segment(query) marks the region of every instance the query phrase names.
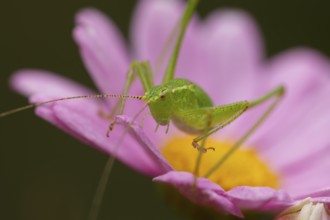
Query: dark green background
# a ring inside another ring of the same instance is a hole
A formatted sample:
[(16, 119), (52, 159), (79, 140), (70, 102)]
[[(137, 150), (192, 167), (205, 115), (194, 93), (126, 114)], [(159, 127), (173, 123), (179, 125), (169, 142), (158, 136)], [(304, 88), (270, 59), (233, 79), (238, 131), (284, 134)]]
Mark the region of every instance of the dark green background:
[[(0, 175), (0, 219), (29, 219), (33, 220), (44, 219), (85, 219), (102, 169), (106, 159), (105, 155), (83, 144), (36, 117), (30, 110), (1, 120)], [(8, 86), (8, 78), (13, 71), (25, 67), (51, 70), (72, 78), (89, 86), (93, 86), (80, 59), (77, 48), (72, 39), (73, 18), (76, 11), (84, 6), (93, 6), (106, 12), (119, 26), (126, 36), (130, 18), (136, 1), (130, 0), (121, 1), (115, 0), (59, 0), (55, 1), (36, 0), (2, 1), (0, 8), (0, 81), (1, 97), (0, 112), (26, 104), (26, 99), (12, 92)], [(241, 0), (202, 0), (198, 10), (203, 16), (218, 7), (227, 6), (245, 9), (255, 16), (265, 37), (267, 55), (271, 56), (288, 48), (304, 45), (316, 48), (326, 54), (330, 54), (329, 8), (330, 4), (327, 0), (320, 1), (296, 0), (287, 1)], [(159, 195), (156, 188), (149, 178), (144, 177), (118, 163), (111, 177), (111, 184), (108, 188), (100, 219), (181, 219), (165, 203)]]

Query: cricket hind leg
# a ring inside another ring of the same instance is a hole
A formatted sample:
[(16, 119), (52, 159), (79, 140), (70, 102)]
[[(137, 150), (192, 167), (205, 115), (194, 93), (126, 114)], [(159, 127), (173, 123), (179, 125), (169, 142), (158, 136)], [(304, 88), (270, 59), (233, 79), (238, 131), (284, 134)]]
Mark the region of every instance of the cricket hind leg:
[[(205, 148), (205, 145), (207, 137), (228, 125), (237, 118), (248, 109), (256, 106), (274, 97), (277, 97), (274, 101), (263, 114), (258, 120), (246, 133), (243, 137), (239, 139), (221, 159), (208, 171), (204, 177), (207, 178), (215, 172), (229, 157), (231, 155), (235, 152), (252, 133), (259, 127), (276, 107), (283, 97), (285, 91), (284, 87), (280, 86), (259, 99), (255, 100), (251, 102), (246, 102), (246, 105), (243, 105), (242, 108), (226, 120), (213, 127), (194, 139), (192, 145), (199, 150), (198, 156), (196, 162), (194, 173), (193, 188), (196, 189), (197, 187), (197, 179), (199, 175), (199, 169), (202, 161), (202, 157), (205, 152), (212, 147)], [(201, 146), (197, 143), (202, 141)], [(213, 107), (214, 109), (218, 107)]]
[[(198, 150), (199, 154), (196, 165), (197, 164), (195, 171), (198, 170), (199, 163), (198, 163), (201, 159), (201, 155), (202, 153), (206, 153), (208, 150), (212, 150), (215, 151), (215, 148), (213, 147), (209, 147), (205, 148), (206, 137), (202, 140), (202, 144), (200, 145), (196, 142), (193, 141), (192, 144), (192, 146)], [(212, 113), (211, 111), (207, 111), (207, 124), (205, 129), (203, 133), (206, 134), (211, 128), (212, 117)]]
[[(197, 187), (197, 179), (199, 176), (199, 172), (202, 161), (202, 158), (204, 154), (205, 153), (209, 150), (213, 150), (214, 152), (215, 148), (213, 147), (205, 147), (207, 137), (221, 129), (229, 124), (242, 114), (248, 107), (248, 102), (244, 101), (240, 103), (242, 104), (239, 109), (235, 112), (228, 118), (222, 122), (213, 127), (211, 127), (212, 120), (212, 116), (213, 118), (216, 111), (222, 107), (212, 107), (207, 110), (207, 122), (205, 130), (202, 134), (197, 137), (193, 139), (192, 146), (198, 150), (198, 154), (195, 165), (194, 173), (193, 188), (196, 189)], [(201, 141), (201, 146), (197, 143)]]
[[(126, 82), (122, 95), (127, 95), (134, 81), (135, 81), (136, 77), (139, 77), (140, 79), (145, 92), (149, 91), (153, 86), (152, 72), (150, 66), (148, 62), (137, 62), (137, 61), (132, 63), (127, 73), (127, 78)], [(120, 115), (123, 113), (126, 101), (126, 99), (122, 99), (118, 101), (117, 101), (114, 108), (111, 112), (110, 114), (111, 122), (110, 121), (109, 127), (107, 131), (106, 135), (108, 138), (111, 131), (112, 131), (115, 125), (114, 115), (118, 114)]]
[(205, 153), (209, 150), (215, 151), (215, 147), (205, 147), (204, 143), (203, 145), (202, 143), (201, 145), (196, 142), (193, 141), (192, 144), (192, 146), (198, 150), (199, 152), (204, 153)]
[[(244, 101), (239, 103), (240, 105), (239, 109), (233, 114), (228, 118), (224, 121), (216, 125), (207, 132), (199, 136), (194, 139), (193, 140), (192, 144), (195, 148), (200, 149), (200, 145), (197, 143), (200, 141), (228, 125), (233, 121), (236, 119), (248, 109), (255, 107), (274, 97), (276, 97), (275, 101), (274, 102), (265, 112), (266, 116), (262, 115), (261, 117), (263, 120), (259, 123), (261, 124), (270, 113), (276, 106), (279, 101), (280, 100), (281, 100), (284, 94), (285, 90), (283, 86), (279, 86), (265, 95), (260, 98), (250, 102)], [(218, 107), (213, 107), (211, 110), (215, 111), (216, 110), (222, 106)], [(276, 104), (273, 108), (272, 106), (275, 104)], [(212, 112), (212, 114), (217, 114), (213, 112)], [(267, 111), (270, 109), (270, 112)], [(236, 104), (231, 104), (234, 105)]]
[[(207, 150), (211, 149), (216, 150), (212, 147), (205, 148), (205, 145), (207, 137), (205, 137), (202, 141), (201, 145), (193, 145), (198, 151), (198, 155), (196, 161), (194, 172), (194, 179), (193, 188), (196, 188), (197, 184), (197, 179), (199, 175), (199, 170), (201, 163), (203, 155), (203, 154), (207, 152)], [(210, 130), (212, 119), (212, 115), (211, 111), (207, 111), (207, 121), (206, 125), (205, 130), (204, 132), (206, 133)]]
[[(223, 128), (228, 125), (236, 119), (246, 111), (249, 107), (249, 106), (248, 102), (242, 102), (243, 104), (239, 110), (235, 112), (232, 116), (220, 123), (209, 129), (205, 132), (197, 137), (193, 139), (192, 144), (193, 147), (200, 151), (204, 153), (208, 151), (206, 150), (215, 150), (215, 148), (213, 147), (209, 147), (205, 148), (205, 147), (198, 144), (198, 142), (202, 141), (212, 134)], [(218, 108), (216, 107), (212, 108), (214, 109)], [(214, 112), (210, 113), (211, 114)]]
[(278, 105), (284, 96), (285, 90), (283, 86), (280, 86), (268, 93), (264, 96), (258, 99), (251, 102), (250, 101), (249, 108), (251, 108), (257, 106), (272, 98), (276, 97), (275, 98), (273, 102), (260, 117), (255, 123), (228, 151), (206, 174), (204, 177), (207, 178), (211, 175), (233, 154), (251, 135), (266, 119), (273, 111)]

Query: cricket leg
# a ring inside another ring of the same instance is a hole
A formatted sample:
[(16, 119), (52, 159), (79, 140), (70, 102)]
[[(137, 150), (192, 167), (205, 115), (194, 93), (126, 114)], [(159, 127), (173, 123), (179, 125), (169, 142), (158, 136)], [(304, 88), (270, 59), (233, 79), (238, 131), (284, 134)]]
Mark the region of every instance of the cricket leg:
[[(242, 102), (243, 105), (241, 106), (239, 110), (234, 112), (230, 117), (220, 123), (219, 123), (207, 131), (197, 137), (193, 139), (192, 146), (203, 153), (207, 152), (208, 149), (215, 150), (215, 148), (214, 147), (210, 147), (206, 148), (198, 144), (198, 142), (202, 141), (209, 136), (214, 133), (228, 125), (236, 119), (246, 111), (249, 107), (249, 103), (247, 102)], [(213, 110), (217, 109), (217, 107), (214, 107)]]
[(232, 154), (244, 143), (247, 139), (266, 119), (271, 113), (278, 105), (282, 99), (285, 92), (285, 91), (284, 87), (280, 86), (274, 90), (259, 99), (256, 100), (251, 102), (250, 103), (249, 107), (251, 108), (263, 103), (264, 102), (274, 97), (275, 97), (274, 101), (273, 102), (266, 110), (251, 128), (238, 140), (222, 158), (208, 171), (204, 177), (207, 178), (215, 172)]
[[(206, 150), (205, 145), (207, 137), (205, 137), (202, 141), (201, 146), (198, 146), (198, 154), (195, 166), (194, 173), (194, 180), (193, 187), (196, 188), (197, 184), (197, 179), (199, 175), (199, 170), (203, 155), (209, 148), (207, 149)], [(212, 120), (212, 115), (211, 111), (208, 111), (207, 114), (208, 115), (207, 118), (208, 118), (207, 123), (207, 127), (206, 125), (204, 133), (207, 133), (210, 129), (211, 124)], [(213, 149), (214, 151), (214, 148)]]
[[(274, 97), (276, 97), (276, 98), (274, 102), (275, 103), (277, 104), (277, 100), (282, 98), (284, 93), (284, 87), (280, 86), (260, 98), (255, 100), (251, 102), (241, 102), (239, 103), (240, 105), (238, 109), (236, 110), (234, 114), (233, 114), (225, 120), (217, 124), (211, 129), (207, 132), (197, 137), (193, 140), (192, 144), (195, 148), (203, 150), (204, 149), (201, 149), (198, 143), (198, 142), (202, 140), (206, 137), (214, 133), (223, 128), (229, 124), (237, 118), (244, 112), (248, 109), (257, 106)], [(223, 112), (215, 112), (219, 109), (224, 108), (220, 106), (218, 107), (214, 107), (210, 110), (214, 110), (213, 114), (220, 114)], [(271, 113), (269, 112), (268, 114), (266, 110), (267, 116), (266, 114), (265, 118)], [(272, 109), (270, 105), (271, 111), (275, 108), (275, 105)], [(233, 104), (233, 106), (235, 105), (237, 104)]]
[[(210, 119), (207, 124), (207, 125), (204, 133), (199, 136), (193, 139), (192, 146), (198, 150), (198, 154), (195, 166), (194, 173), (193, 185), (193, 189), (197, 189), (197, 179), (199, 176), (199, 171), (201, 164), (203, 155), (208, 151), (206, 150), (215, 150), (215, 148), (213, 147), (209, 147), (205, 148), (205, 143), (208, 136), (212, 134), (221, 129), (229, 124), (241, 115), (248, 107), (248, 103), (246, 102), (242, 102), (243, 104), (239, 110), (234, 112), (230, 117), (215, 126), (210, 129), (211, 126), (212, 116), (213, 115), (215, 110), (219, 109), (219, 107), (213, 107), (209, 109), (207, 114), (209, 115), (208, 118)], [(197, 143), (201, 141), (201, 146)]]
[[(108, 159), (102, 172), (101, 177), (99, 182), (93, 199), (91, 208), (89, 213), (88, 220), (97, 220), (99, 212), (103, 198), (104, 193), (106, 189), (109, 179), (110, 174), (114, 165), (119, 148), (129, 128), (127, 128), (123, 133), (119, 139), (118, 143), (114, 146), (113, 153)], [(147, 91), (153, 86), (152, 79), (152, 73), (150, 68), (148, 62), (134, 62), (129, 69), (127, 76), (127, 80), (123, 91), (123, 95), (127, 95), (130, 88), (137, 75), (141, 81), (145, 91)], [(115, 106), (116, 110), (112, 112), (113, 116), (117, 113), (119, 107), (119, 114), (122, 114), (124, 109), (125, 103), (125, 99), (121, 99), (123, 100), (117, 102)], [(112, 121), (107, 132), (107, 136), (109, 136), (109, 132), (112, 130), (115, 123), (116, 122)], [(133, 118), (134, 122), (138, 116), (147, 106), (146, 104)]]
[(195, 192), (196, 189), (197, 191), (197, 180), (199, 176), (199, 172), (201, 163), (202, 162), (202, 158), (204, 154), (204, 153), (208, 150), (204, 148), (205, 146), (206, 141), (207, 137), (203, 139), (200, 147), (203, 149), (205, 149), (205, 151), (199, 150), (198, 153), (195, 166), (193, 176), (193, 182), (192, 186)]
[(199, 0), (189, 0), (186, 7), (181, 19), (181, 25), (179, 35), (171, 57), (169, 62), (162, 82), (163, 84), (173, 79), (179, 53), (186, 30), (190, 20), (197, 5)]
[[(150, 66), (148, 62), (133, 62), (131, 65), (127, 74), (127, 78), (126, 82), (122, 95), (127, 95), (127, 94), (133, 83), (137, 76), (138, 77), (139, 77), (141, 81), (144, 91), (148, 91), (153, 87), (153, 83), (152, 74)], [(126, 99), (122, 99), (116, 103), (114, 110), (113, 109), (111, 113), (111, 117), (112, 119), (115, 114), (122, 114), (124, 110)], [(113, 119), (109, 125), (109, 128), (106, 134), (108, 136), (113, 129), (115, 124), (116, 123)]]

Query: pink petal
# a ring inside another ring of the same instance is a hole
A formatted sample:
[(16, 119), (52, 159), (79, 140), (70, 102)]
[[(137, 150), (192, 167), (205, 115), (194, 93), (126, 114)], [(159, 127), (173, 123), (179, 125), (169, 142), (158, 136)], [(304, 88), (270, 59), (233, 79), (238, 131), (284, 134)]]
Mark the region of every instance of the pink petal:
[[(303, 158), (313, 150), (320, 150), (328, 139), (326, 129), (327, 123), (330, 119), (326, 111), (327, 107), (330, 103), (326, 97), (330, 89), (327, 84), (329, 79), (327, 75), (330, 70), (327, 60), (318, 54), (307, 50), (295, 50), (280, 57), (272, 62), (270, 69), (270, 79), (268, 87), (273, 88), (281, 84), (285, 86), (286, 90), (285, 97), (283, 101), (258, 132), (254, 136), (254, 144), (267, 160), (278, 169)], [(273, 157), (273, 155), (281, 154), (285, 152), (282, 157)]]
[[(259, 86), (256, 82), (260, 83), (260, 79), (258, 75), (263, 55), (263, 50), (258, 30), (253, 19), (247, 14), (241, 11), (222, 10), (224, 11), (218, 11), (209, 16), (201, 30), (202, 34), (199, 40), (199, 44), (202, 44), (204, 49), (200, 58), (203, 62), (204, 72), (200, 72), (201, 75), (207, 74), (203, 81), (206, 81), (205, 86), (211, 86), (212, 90), (210, 93), (216, 104), (224, 104), (244, 100), (252, 97), (256, 90)], [(203, 84), (203, 82), (197, 82)]]
[[(330, 197), (329, 195), (327, 196), (315, 196), (311, 197), (313, 202), (318, 203), (324, 203), (328, 205), (329, 208), (330, 206)], [(308, 197), (301, 198), (300, 200), (296, 200), (295, 203), (298, 203), (302, 201), (303, 200), (304, 200), (310, 196), (306, 196)]]
[(28, 69), (24, 70), (20, 70), (13, 74), (10, 80), (11, 87), (15, 90), (23, 95), (27, 96), (31, 96), (37, 94), (45, 94), (60, 97), (65, 97), (78, 95), (82, 95), (93, 94), (93, 92), (82, 86), (66, 78), (47, 71)]
[[(170, 1), (162, 0), (148, 1), (141, 1), (135, 14), (132, 29), (133, 43), (137, 58), (141, 60), (149, 60), (152, 66), (155, 78), (157, 83), (160, 83), (168, 63), (168, 60), (172, 53), (173, 47), (176, 41), (178, 32), (173, 31), (180, 21), (184, 6), (182, 1)], [(180, 52), (176, 69), (176, 77), (186, 78), (194, 82), (199, 84), (199, 81), (204, 78), (203, 73), (205, 73), (205, 66), (200, 58), (201, 51), (202, 49), (198, 30), (199, 20), (195, 15), (189, 24), (188, 28), (187, 28)], [(165, 51), (167, 52), (165, 58), (161, 59), (161, 57)], [(168, 38), (172, 38), (171, 44), (168, 45)], [(163, 61), (160, 65), (159, 61)]]
[(126, 73), (128, 69), (130, 60), (128, 54), (128, 52), (122, 37), (112, 21), (111, 21), (103, 14), (95, 9), (88, 8), (81, 11), (76, 15), (76, 26), (73, 32), (74, 38), (80, 49), (81, 55), (85, 65), (99, 89), (104, 93), (121, 93), (126, 80)]
[[(114, 149), (117, 144), (119, 138), (126, 129), (125, 126), (117, 126), (114, 132), (111, 133), (111, 138), (106, 138), (105, 134), (108, 128), (109, 122), (102, 119), (97, 113), (102, 107), (103, 102), (95, 99), (80, 99), (78, 100), (71, 100), (48, 104), (41, 106), (36, 109), (36, 113), (41, 117), (87, 144), (110, 154), (114, 153)], [(30, 71), (21, 71), (14, 75), (11, 82), (14, 88), (25, 95), (31, 95), (30, 101), (34, 103), (38, 102), (51, 100), (56, 98), (65, 97), (76, 95), (92, 94), (89, 90), (78, 84), (66, 79), (47, 72), (28, 70)], [(165, 171), (156, 163), (150, 157), (140, 146), (141, 142), (137, 142), (135, 138), (130, 135), (126, 135), (123, 142), (118, 143), (126, 147), (120, 147), (118, 154), (118, 158), (133, 168), (145, 174), (154, 176), (160, 174)], [(150, 145), (150, 141), (145, 141), (143, 145)]]
[(225, 194), (230, 198), (233, 203), (237, 205), (240, 209), (257, 210), (259, 211), (264, 210), (269, 210), (274, 211), (282, 209), (289, 206), (293, 201), (288, 194), (281, 190), (275, 190), (271, 188), (265, 187), (259, 187), (242, 186), (231, 189)]
[(188, 198), (193, 202), (201, 205), (210, 207), (220, 212), (227, 212), (234, 215), (239, 217), (243, 217), (243, 215), (239, 209), (225, 196), (222, 188), (216, 184), (204, 178), (197, 178), (197, 189), (194, 189), (193, 184), (194, 178), (191, 173), (183, 172), (172, 171), (152, 179), (156, 182), (170, 185), (178, 189), (182, 194)]
[(309, 197), (313, 198), (318, 197), (330, 197), (330, 187), (326, 187), (328, 188), (319, 189), (316, 191), (308, 193), (306, 193), (303, 195), (299, 196), (299, 199), (303, 199)]
[[(320, 189), (324, 188), (329, 187), (330, 180), (329, 169), (330, 165), (330, 161), (328, 156), (330, 153), (329, 146), (327, 144), (328, 148), (321, 151), (315, 152), (311, 152), (309, 156), (299, 161), (288, 166), (283, 170), (282, 174), (283, 184), (283, 189), (287, 191), (291, 196), (300, 198), (305, 196), (307, 192), (314, 192)], [(305, 184), (297, 184), (297, 182), (302, 182)]]
[(156, 162), (162, 171), (165, 172), (172, 171), (173, 169), (171, 166), (163, 156), (158, 149), (158, 148), (153, 145), (146, 135), (142, 128), (131, 122), (133, 121), (126, 116), (117, 116), (116, 119), (116, 123), (121, 124), (125, 128), (129, 127), (130, 129), (129, 131), (132, 136), (137, 140), (140, 145), (145, 151), (152, 160)]
[[(89, 100), (80, 100), (76, 102), (54, 103), (50, 105), (46, 105), (42, 106), (37, 109), (37, 114), (57, 126), (79, 139), (85, 143), (109, 154), (116, 154), (116, 157), (123, 162), (134, 169), (144, 174), (153, 176), (158, 175), (164, 172), (149, 156), (135, 139), (129, 135), (125, 135), (123, 139), (120, 139), (125, 131), (126, 133), (126, 127), (120, 126), (115, 127), (115, 130), (110, 134), (110, 138), (107, 138), (105, 134), (109, 126), (109, 122), (104, 120), (97, 114), (100, 109), (100, 105), (97, 105)], [(37, 100), (42, 102), (45, 98)]]
[(329, 196), (327, 197), (317, 197), (312, 199), (314, 203), (315, 202), (324, 203), (328, 205), (329, 207), (330, 203), (330, 197)]
[[(147, 60), (151, 63), (153, 68), (155, 71), (158, 69), (156, 64), (161, 53), (165, 46), (168, 39), (172, 33), (175, 26), (178, 22), (182, 13), (184, 6), (182, 1), (164, 0), (155, 0), (151, 1), (145, 0), (141, 0), (138, 5), (134, 14), (133, 18), (133, 22), (131, 28), (131, 40), (133, 44), (133, 48), (135, 52), (135, 57), (139, 60)], [(171, 53), (172, 48), (168, 51)], [(158, 76), (161, 77), (157, 71)], [(172, 46), (172, 44), (167, 46)]]

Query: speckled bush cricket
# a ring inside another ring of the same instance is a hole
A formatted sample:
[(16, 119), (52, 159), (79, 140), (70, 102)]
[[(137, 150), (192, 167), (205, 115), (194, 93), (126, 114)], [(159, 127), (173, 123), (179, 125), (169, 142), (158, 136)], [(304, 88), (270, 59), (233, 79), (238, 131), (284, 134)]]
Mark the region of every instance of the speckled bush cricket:
[[(127, 81), (123, 93), (120, 95), (104, 94), (87, 96), (68, 97), (30, 105), (7, 112), (1, 113), (0, 117), (30, 108), (53, 102), (81, 98), (121, 98), (111, 115), (122, 114), (125, 104), (126, 98), (135, 98), (146, 102), (153, 117), (158, 126), (169, 126), (170, 122), (184, 132), (196, 134), (196, 138), (192, 140), (192, 146), (196, 148), (199, 152), (196, 164), (195, 175), (198, 176), (198, 171), (202, 155), (209, 149), (215, 150), (213, 147), (205, 147), (203, 143), (208, 136), (228, 125), (246, 111), (272, 98), (276, 98), (274, 102), (265, 112), (256, 123), (231, 149), (219, 162), (216, 166), (209, 171), (206, 177), (210, 175), (228, 158), (263, 121), (275, 107), (281, 98), (284, 92), (284, 87), (279, 87), (268, 93), (264, 96), (256, 100), (250, 101), (242, 101), (226, 105), (218, 106), (214, 106), (211, 100), (205, 91), (194, 83), (186, 79), (181, 79), (175, 78), (175, 68), (183, 37), (187, 26), (195, 8), (198, 2), (197, 0), (190, 0), (182, 17), (181, 26), (176, 44), (161, 85), (153, 86), (152, 72), (148, 62), (133, 62), (128, 72)], [(135, 78), (139, 78), (145, 91), (144, 96), (133, 96), (127, 95), (132, 84)], [(111, 122), (108, 131), (112, 130), (115, 124)]]

